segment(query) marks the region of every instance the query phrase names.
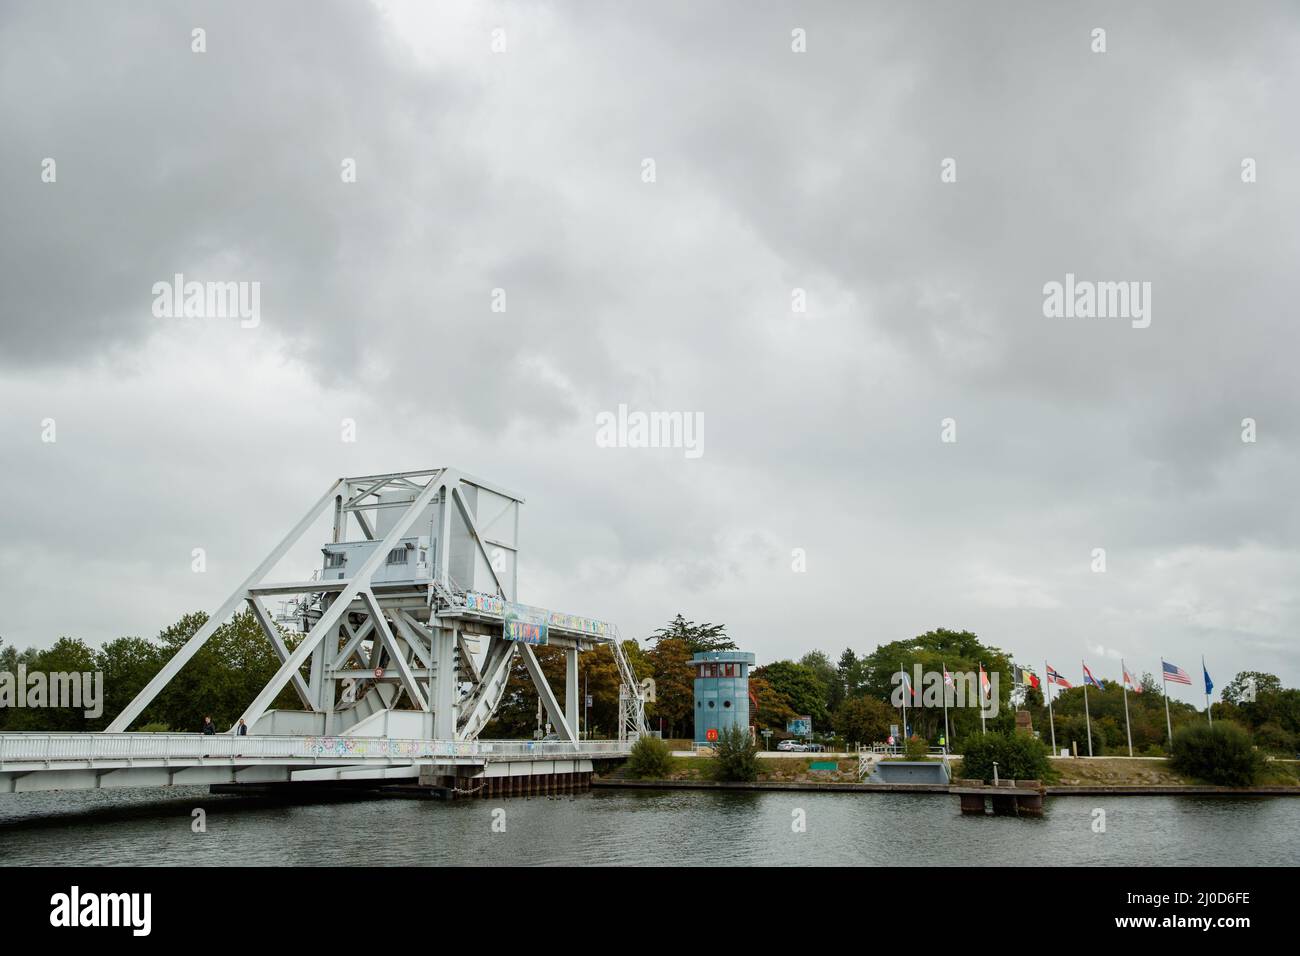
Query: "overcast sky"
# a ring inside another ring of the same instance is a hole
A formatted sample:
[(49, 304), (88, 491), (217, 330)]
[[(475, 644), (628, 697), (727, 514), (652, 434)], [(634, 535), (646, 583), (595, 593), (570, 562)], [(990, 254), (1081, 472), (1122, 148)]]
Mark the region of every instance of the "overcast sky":
[[(337, 476), (452, 465), (524, 495), (521, 600), (618, 622), (626, 635), (644, 636), (676, 614), (721, 623), (761, 660), (873, 647), (937, 627), (968, 628), (1026, 664), (1119, 677), (1118, 658), (1158, 674), (1161, 654), (1195, 674), (1203, 654), (1218, 685), (1248, 668), (1300, 683), (1297, 325), (1300, 296), (1300, 13), (1293, 4), (927, 4), (55, 3), (5, 1), (0, 7), (0, 599), (0, 637), (20, 646), (154, 634), (186, 611), (215, 608)], [(260, 282), (260, 320), (155, 317), (153, 285), (179, 273), (198, 281)], [(596, 416), (618, 408), (702, 414), (704, 451), (597, 447)], [(1045, 318), (1044, 284), (1085, 280), (1151, 283), (1149, 328), (1122, 318)], [(190, 570), (194, 547), (207, 551), (207, 572)], [(305, 575), (320, 552), (298, 552)]]

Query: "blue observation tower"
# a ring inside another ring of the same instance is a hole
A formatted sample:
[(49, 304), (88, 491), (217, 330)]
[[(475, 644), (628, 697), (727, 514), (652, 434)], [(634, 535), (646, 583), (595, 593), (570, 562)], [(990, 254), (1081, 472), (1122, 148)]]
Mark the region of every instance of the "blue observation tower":
[(748, 733), (750, 725), (749, 671), (755, 661), (754, 653), (735, 651), (698, 652), (693, 656), (692, 665), (695, 672), (694, 685), (694, 741), (698, 744), (713, 743), (721, 733), (732, 727), (739, 727)]

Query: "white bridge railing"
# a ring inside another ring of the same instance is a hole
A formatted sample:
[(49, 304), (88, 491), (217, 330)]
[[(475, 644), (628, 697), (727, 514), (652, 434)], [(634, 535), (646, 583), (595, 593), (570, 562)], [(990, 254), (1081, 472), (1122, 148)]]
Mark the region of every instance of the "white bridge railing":
[(268, 762), (280, 758), (378, 759), (457, 757), (546, 757), (624, 755), (631, 745), (615, 740), (590, 740), (581, 742), (516, 740), (428, 740), (387, 738), (383, 737), (166, 734), (134, 733), (113, 734), (93, 733), (25, 733), (0, 735), (0, 770), (8, 763), (144, 759), (254, 758)]

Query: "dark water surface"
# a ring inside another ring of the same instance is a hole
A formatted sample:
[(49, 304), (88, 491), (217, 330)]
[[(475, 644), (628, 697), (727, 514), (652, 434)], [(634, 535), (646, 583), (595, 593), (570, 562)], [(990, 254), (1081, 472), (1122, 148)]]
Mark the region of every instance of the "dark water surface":
[[(293, 805), (209, 795), (204, 787), (169, 790), (133, 790), (0, 795), (0, 865), (66, 864), (89, 865), (546, 865), (550, 864), (759, 865), (1157, 865), (1161, 864), (1294, 865), (1300, 860), (1300, 798), (1146, 797), (1050, 797), (1042, 820), (960, 816), (956, 798), (949, 795), (597, 790), (577, 795), (454, 802), (387, 798)], [(193, 808), (206, 810), (207, 833), (191, 832)], [(1105, 810), (1105, 833), (1094, 832), (1094, 809)], [(494, 810), (504, 810), (505, 833), (493, 832)], [(806, 832), (792, 832), (797, 810), (806, 818)]]

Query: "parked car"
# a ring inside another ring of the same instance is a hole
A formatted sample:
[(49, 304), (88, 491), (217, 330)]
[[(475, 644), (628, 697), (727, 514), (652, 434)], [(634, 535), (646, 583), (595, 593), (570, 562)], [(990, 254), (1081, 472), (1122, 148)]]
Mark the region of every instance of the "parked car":
[(799, 741), (791, 739), (779, 741), (777, 750), (783, 752), (806, 752), (807, 746)]

